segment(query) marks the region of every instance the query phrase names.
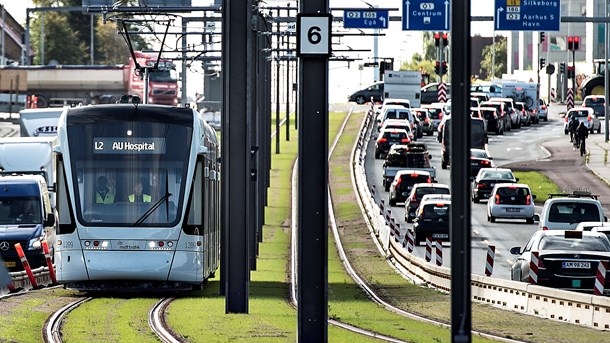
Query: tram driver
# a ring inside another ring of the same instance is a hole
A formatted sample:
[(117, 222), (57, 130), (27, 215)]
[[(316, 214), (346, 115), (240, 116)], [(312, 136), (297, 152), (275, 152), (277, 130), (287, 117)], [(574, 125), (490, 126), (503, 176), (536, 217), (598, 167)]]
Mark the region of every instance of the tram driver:
[(107, 185), (107, 178), (102, 175), (97, 178), (95, 197), (96, 197), (95, 204), (113, 204), (115, 199), (114, 194), (110, 190)]
[(140, 179), (140, 180), (136, 181), (136, 182), (133, 187), (133, 193), (128, 196), (129, 202), (134, 203), (134, 202), (138, 203), (139, 202), (151, 202), (152, 199), (151, 195), (143, 193), (144, 186), (144, 181)]

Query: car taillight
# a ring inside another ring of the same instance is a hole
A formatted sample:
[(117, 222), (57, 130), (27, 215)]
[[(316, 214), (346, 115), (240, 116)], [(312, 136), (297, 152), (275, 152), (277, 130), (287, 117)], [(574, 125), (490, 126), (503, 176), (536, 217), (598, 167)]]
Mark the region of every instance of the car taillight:
[(495, 196), (496, 200), (495, 199), (495, 204), (500, 204), (500, 197), (497, 193)]
[(485, 184), (482, 183), (478, 183), (477, 185), (477, 189), (481, 189), (485, 188)]
[(531, 203), (531, 197), (532, 196), (528, 195), (526, 197), (526, 205), (530, 205)]
[(590, 114), (587, 118), (587, 121), (591, 122), (590, 121), (592, 120)]
[(427, 181), (427, 183), (432, 183), (431, 178), (428, 178)]
[(400, 140), (402, 141), (400, 142), (405, 143), (410, 143), (410, 140), (406, 138), (404, 138)]
[(565, 120), (566, 124), (568, 122), (568, 118), (566, 115)]
[(425, 118), (425, 122), (428, 123), (429, 123), (430, 119), (429, 121), (429, 118)]
[(387, 142), (387, 138), (383, 138), (383, 137), (379, 139), (378, 142), (380, 143)]
[(443, 114), (441, 113), (438, 114), (438, 119), (441, 120), (443, 116)]
[(398, 178), (396, 184), (397, 187), (401, 182), (401, 178)]
[(546, 108), (546, 105), (544, 105), (540, 108), (543, 110), (547, 109)]
[(541, 229), (544, 230), (548, 230), (548, 227), (545, 226)]
[(481, 164), (485, 165), (489, 165), (490, 163), (491, 162), (487, 160), (483, 160), (482, 159)]

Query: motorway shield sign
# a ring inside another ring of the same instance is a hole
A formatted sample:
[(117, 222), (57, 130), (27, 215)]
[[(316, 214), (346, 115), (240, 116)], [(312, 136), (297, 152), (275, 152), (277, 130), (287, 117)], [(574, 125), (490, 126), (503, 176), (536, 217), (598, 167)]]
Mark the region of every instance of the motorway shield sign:
[(560, 31), (560, 12), (561, 2), (558, 0), (495, 0), (494, 23), (495, 30), (518, 31)]
[(362, 9), (344, 9), (344, 16), (343, 20), (344, 24), (344, 28), (370, 28), (387, 29), (389, 20), (388, 10)]
[(406, 0), (403, 2), (402, 15), (402, 30), (425, 31), (450, 31), (450, 0)]

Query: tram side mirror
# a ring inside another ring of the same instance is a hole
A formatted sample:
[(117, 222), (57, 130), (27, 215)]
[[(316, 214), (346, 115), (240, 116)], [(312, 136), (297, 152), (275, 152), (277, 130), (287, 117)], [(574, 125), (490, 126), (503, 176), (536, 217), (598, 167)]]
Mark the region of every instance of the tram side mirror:
[(55, 215), (52, 213), (48, 213), (46, 218), (43, 223), (45, 227), (55, 226)]

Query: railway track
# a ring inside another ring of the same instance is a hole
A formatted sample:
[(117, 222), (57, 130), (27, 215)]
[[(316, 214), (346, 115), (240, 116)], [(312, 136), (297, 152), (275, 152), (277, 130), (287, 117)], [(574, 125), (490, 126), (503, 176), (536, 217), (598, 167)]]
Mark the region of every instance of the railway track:
[[(394, 306), (387, 302), (378, 294), (363, 280), (357, 274), (351, 265), (343, 247), (337, 227), (329, 189), (329, 218), (333, 236), (335, 240), (337, 249), (344, 267), (350, 276), (356, 283), (373, 301), (382, 306), (387, 310), (398, 314), (408, 318), (447, 328), (451, 328), (449, 324), (423, 317)], [(329, 319), (329, 324), (337, 326), (356, 333), (381, 340), (387, 342), (405, 342), (401, 340), (387, 336), (381, 333), (363, 329), (338, 321)], [(295, 305), (297, 304), (296, 293), (297, 285), (296, 270), (296, 220), (292, 219), (292, 226), (291, 281), (292, 279), (291, 296), (292, 300)], [(329, 155), (329, 160), (353, 112), (353, 107), (348, 113), (342, 125), (329, 150)], [(295, 163), (292, 176), (292, 193), (293, 201), (292, 218), (296, 218), (296, 172), (297, 164)], [(473, 334), (483, 337), (503, 342), (522, 342), (517, 340), (508, 339), (504, 337), (473, 331)], [(371, 228), (372, 223), (368, 223), (371, 235), (380, 251), (382, 251), (381, 245)], [(361, 127), (361, 132), (370, 132), (368, 130), (370, 123), (367, 117)], [(356, 158), (355, 153), (357, 145), (362, 143), (358, 141), (354, 143), (351, 154), (351, 161), (355, 161)], [(388, 264), (407, 279), (411, 279), (412, 277), (399, 270), (388, 260)], [(359, 207), (364, 211), (363, 205), (358, 197)], [(352, 183), (354, 183), (353, 169), (351, 172)], [(369, 136), (365, 135), (362, 141), (366, 141)]]

